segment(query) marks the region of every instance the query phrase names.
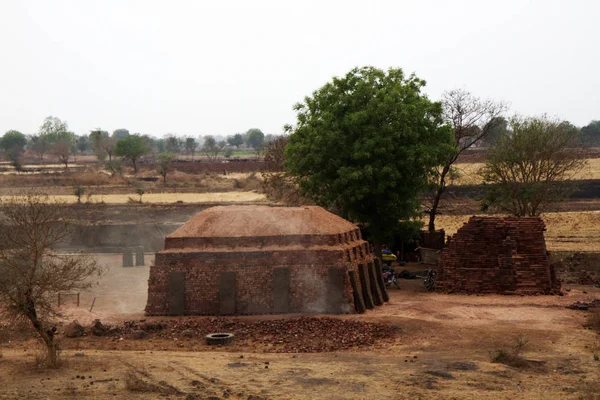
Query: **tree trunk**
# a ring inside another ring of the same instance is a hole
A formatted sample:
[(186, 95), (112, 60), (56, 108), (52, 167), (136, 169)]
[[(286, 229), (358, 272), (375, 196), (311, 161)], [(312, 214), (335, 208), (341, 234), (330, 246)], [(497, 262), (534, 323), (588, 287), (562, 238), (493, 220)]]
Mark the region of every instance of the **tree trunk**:
[(163, 183), (166, 184), (167, 182), (166, 178), (167, 174), (165, 174), (167, 173), (163, 174)]
[(26, 314), (33, 326), (36, 331), (45, 343), (48, 353), (48, 359), (47, 357), (48, 366), (53, 367), (57, 367), (57, 354), (56, 345), (54, 341), (54, 335), (55, 329), (51, 330), (45, 330), (43, 325), (38, 318), (34, 303), (31, 298), (27, 297), (26, 302)]
[(138, 172), (136, 160), (137, 159), (133, 158), (132, 161), (134, 169), (134, 173), (137, 173)]
[(446, 183), (445, 178), (450, 170), (450, 166), (448, 165), (443, 167), (443, 169), (440, 175), (440, 179), (438, 188), (430, 211), (429, 212), (429, 220), (428, 229), (431, 233), (435, 231), (435, 219), (438, 212), (439, 204), (442, 196), (446, 188)]
[(381, 242), (378, 238), (374, 238), (373, 240), (375, 255), (380, 259), (382, 259), (382, 247)]

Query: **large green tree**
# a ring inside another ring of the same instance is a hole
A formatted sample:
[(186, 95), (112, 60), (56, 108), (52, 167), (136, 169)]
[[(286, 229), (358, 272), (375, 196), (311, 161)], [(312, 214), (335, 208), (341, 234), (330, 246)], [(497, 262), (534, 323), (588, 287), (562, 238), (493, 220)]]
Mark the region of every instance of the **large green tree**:
[(230, 146), (234, 146), (237, 148), (243, 144), (244, 144), (244, 138), (242, 134), (238, 133), (236, 134), (232, 135), (234, 136), (227, 137), (227, 142)]
[(251, 128), (253, 129), (248, 130), (246, 134), (248, 146), (253, 148), (256, 149), (260, 148), (263, 144), (265, 136), (263, 132), (259, 129), (255, 128)]
[(62, 142), (66, 142), (75, 143), (75, 134), (69, 131), (67, 122), (63, 121), (56, 117), (50, 116), (45, 119), (43, 123), (39, 129), (39, 137), (43, 139), (48, 145), (52, 146), (57, 143)]
[(511, 119), (508, 133), (500, 138), (490, 150), (482, 173), (484, 180), (488, 187), (483, 203), (483, 209), (493, 208), (519, 216), (536, 216), (543, 212), (547, 206), (568, 196), (574, 188), (573, 183), (574, 175), (582, 169), (586, 164), (579, 147), (579, 130), (570, 123), (542, 117), (528, 118), (516, 117)]
[(338, 209), (343, 216), (368, 225), (379, 254), (379, 244), (386, 239), (401, 220), (410, 220), (420, 216), (419, 194), (423, 191), (433, 170), (452, 150), (451, 129), (443, 123), (441, 103), (430, 101), (422, 92), (425, 82), (414, 75), (406, 76), (401, 69), (382, 70), (371, 67), (354, 68), (343, 77), (336, 77), (295, 106), (297, 113), (296, 128), (286, 127), (291, 134), (286, 150), (285, 170), (297, 177), (303, 194), (313, 199), (317, 204)]
[(7, 151), (11, 150), (21, 152), (24, 148), (27, 143), (27, 139), (25, 135), (18, 131), (14, 130), (8, 130), (0, 139), (0, 148), (1, 148)]
[(582, 143), (588, 146), (597, 146), (600, 142), (600, 120), (593, 120), (587, 125), (581, 128), (581, 139)]
[(124, 137), (116, 142), (115, 150), (115, 154), (120, 157), (126, 160), (130, 160), (133, 164), (134, 170), (137, 174), (138, 168), (138, 163), (139, 159), (150, 151), (150, 149), (147, 145), (146, 140), (142, 137), (138, 135), (132, 135)]

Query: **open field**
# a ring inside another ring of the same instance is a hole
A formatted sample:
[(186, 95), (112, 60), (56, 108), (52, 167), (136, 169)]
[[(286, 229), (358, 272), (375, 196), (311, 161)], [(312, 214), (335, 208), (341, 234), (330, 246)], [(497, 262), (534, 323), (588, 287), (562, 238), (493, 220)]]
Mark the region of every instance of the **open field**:
[[(421, 281), (402, 281), (402, 290), (391, 289), (389, 304), (361, 315), (340, 316), (335, 318), (380, 323), (395, 327), (397, 333), (374, 345), (329, 353), (273, 353), (270, 348), (259, 345), (261, 337), (218, 348), (206, 346), (201, 335), (180, 336), (178, 330), (149, 333), (143, 340), (127, 336), (87, 337), (75, 339), (59, 337), (64, 365), (58, 370), (35, 369), (32, 364), (37, 351), (34, 340), (13, 331), (10, 344), (4, 343), (0, 348), (0, 398), (9, 399), (31, 398), (142, 399), (178, 398), (193, 399), (437, 399), (441, 398), (472, 399), (596, 399), (600, 391), (600, 367), (593, 354), (600, 352), (600, 335), (583, 327), (588, 313), (566, 309), (567, 304), (600, 298), (600, 289), (572, 284), (565, 296), (540, 296), (530, 297), (490, 295), (483, 296), (449, 295), (422, 292)], [(171, 319), (158, 317), (146, 318), (142, 316), (148, 267), (121, 268), (118, 255), (99, 255), (99, 260), (109, 269), (92, 293), (82, 296), (82, 307), (66, 306), (63, 310), (66, 322), (76, 318), (86, 326), (96, 317), (108, 323), (117, 324), (124, 320), (142, 318), (150, 322)], [(528, 365), (517, 367), (491, 362), (495, 351), (514, 347), (518, 337), (528, 341), (521, 353)], [(280, 316), (234, 317), (246, 322), (285, 318)], [(211, 324), (211, 317), (186, 317), (188, 321)], [(95, 296), (97, 300), (93, 313), (89, 312), (89, 301)], [(326, 337), (312, 337), (315, 341), (331, 339)]]
[[(458, 177), (450, 182), (455, 185), (474, 185), (482, 183), (481, 177), (479, 176), (479, 172), (484, 165), (484, 162), (468, 162), (466, 163), (457, 163), (455, 167), (458, 173)], [(600, 158), (591, 158), (586, 160), (588, 165), (581, 171), (573, 176), (573, 180), (600, 179)]]
[[(252, 192), (246, 192), (233, 191), (229, 192), (224, 192), (216, 193), (212, 192), (202, 193), (149, 193), (143, 195), (143, 202), (152, 204), (181, 202), (186, 203), (198, 203), (251, 202), (264, 201), (266, 198), (264, 194)], [(84, 198), (84, 201), (92, 203), (119, 204), (138, 202), (140, 196), (133, 194), (117, 194), (93, 195), (88, 198)], [(61, 201), (67, 203), (77, 203), (77, 198), (72, 195), (53, 195), (48, 197), (50, 201)], [(0, 196), (2, 200), (10, 198), (12, 196)]]

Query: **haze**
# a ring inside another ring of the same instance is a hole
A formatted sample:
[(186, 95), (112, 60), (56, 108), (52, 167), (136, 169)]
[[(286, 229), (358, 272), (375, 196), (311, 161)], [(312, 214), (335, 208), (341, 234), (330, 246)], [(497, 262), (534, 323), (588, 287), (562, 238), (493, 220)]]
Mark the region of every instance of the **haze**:
[(280, 133), (283, 124), (295, 122), (292, 105), (337, 75), (343, 74), (355, 66), (400, 67), (428, 81), (426, 92), (436, 100), (444, 90), (463, 87), (481, 97), (511, 102), (511, 111), (529, 115), (546, 113), (564, 118), (580, 126), (600, 117), (599, 35), (596, 24), (600, 2), (586, 1), (306, 1), (115, 1), (96, 1), (3, 1), (0, 7), (0, 133), (13, 128), (28, 134), (36, 132), (44, 117), (51, 115), (67, 120), (72, 131), (81, 135), (97, 127), (110, 131), (119, 128), (155, 136), (171, 133), (182, 135), (227, 135), (257, 127), (268, 133)]

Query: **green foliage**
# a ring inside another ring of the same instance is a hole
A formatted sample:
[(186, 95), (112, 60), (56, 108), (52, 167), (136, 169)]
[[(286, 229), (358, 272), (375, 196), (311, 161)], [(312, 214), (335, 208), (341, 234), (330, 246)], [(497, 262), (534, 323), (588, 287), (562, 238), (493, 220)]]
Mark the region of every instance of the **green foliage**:
[(77, 186), (74, 190), (74, 194), (77, 198), (77, 203), (81, 203), (81, 198), (84, 194), (85, 192), (85, 188), (81, 186)]
[(67, 122), (55, 117), (49, 116), (44, 121), (42, 125), (39, 130), (39, 137), (43, 139), (48, 145), (52, 146), (60, 142), (66, 142), (72, 144), (74, 144), (76, 140), (75, 134), (69, 131)]
[(237, 134), (234, 135), (227, 138), (227, 143), (231, 146), (239, 147), (240, 146), (243, 144), (244, 144), (244, 138), (242, 134), (237, 133)]
[(109, 161), (105, 166), (105, 170), (111, 174), (111, 176), (113, 176), (117, 174), (121, 174), (122, 170), (120, 162), (116, 161)]
[(213, 161), (217, 159), (218, 155), (223, 149), (227, 143), (224, 141), (220, 141), (218, 144), (214, 137), (210, 135), (205, 136), (203, 147), (202, 150), (210, 161)]
[(90, 143), (87, 136), (79, 136), (77, 139), (77, 149), (82, 153), (86, 151), (90, 147)]
[(490, 126), (489, 133), (483, 137), (481, 141), (482, 146), (491, 146), (495, 144), (499, 139), (507, 134), (508, 130), (508, 121), (503, 117), (496, 117), (490, 121)]
[(227, 148), (224, 152), (224, 156), (225, 158), (229, 158), (231, 157), (233, 153), (233, 149), (231, 148)]
[(195, 152), (197, 147), (197, 143), (195, 138), (191, 137), (187, 137), (185, 140), (185, 149), (193, 156)]
[(18, 131), (14, 130), (8, 130), (0, 139), (0, 148), (1, 148), (7, 151), (12, 150), (22, 151), (27, 143), (27, 139), (24, 134)]
[(285, 151), (285, 168), (291, 174), (297, 177), (303, 194), (313, 199), (317, 204), (338, 209), (342, 215), (358, 222), (367, 223), (374, 238), (384, 241), (401, 220), (407, 220), (420, 216), (420, 205), (417, 197), (425, 187), (431, 172), (453, 150), (450, 128), (443, 123), (441, 104), (432, 102), (420, 91), (426, 83), (413, 75), (407, 77), (401, 69), (391, 69), (386, 72), (372, 67), (355, 68), (343, 77), (334, 79), (295, 106), (297, 113), (297, 126), (293, 131)]
[(163, 183), (167, 184), (167, 175), (170, 169), (170, 164), (171, 166), (172, 161), (176, 159), (177, 155), (173, 153), (168, 152), (164, 153), (160, 153), (157, 155), (156, 162), (158, 171), (163, 178)]
[(489, 151), (488, 158), (482, 172), (483, 180), (489, 187), (482, 202), (482, 208), (486, 210), (492, 208), (518, 216), (537, 216), (550, 204), (562, 200), (574, 190), (572, 179), (586, 164), (577, 146), (579, 131), (569, 123), (549, 119), (545, 116), (537, 118), (513, 118), (510, 122), (510, 132), (502, 137), (498, 141)]
[(138, 194), (139, 198), (139, 202), (141, 205), (142, 201), (142, 197), (145, 193), (144, 189), (140, 187), (136, 189), (136, 194)]
[(594, 120), (587, 125), (581, 128), (581, 139), (582, 143), (588, 146), (596, 146), (600, 144), (600, 120)]
[(112, 134), (112, 138), (119, 140), (124, 138), (130, 136), (130, 134), (129, 130), (122, 128), (120, 129), (116, 129)]
[(130, 160), (133, 165), (135, 173), (138, 171), (137, 163), (141, 157), (149, 152), (150, 150), (144, 138), (138, 135), (131, 135), (117, 141), (115, 148), (115, 154), (120, 157), (126, 160)]
[(165, 140), (166, 151), (172, 153), (179, 153), (181, 150), (181, 143), (179, 139), (175, 136), (173, 135), (168, 135)]
[(254, 128), (251, 129), (246, 132), (247, 138), (247, 142), (248, 146), (253, 148), (256, 149), (260, 148), (263, 144), (265, 136), (263, 132), (260, 129)]

